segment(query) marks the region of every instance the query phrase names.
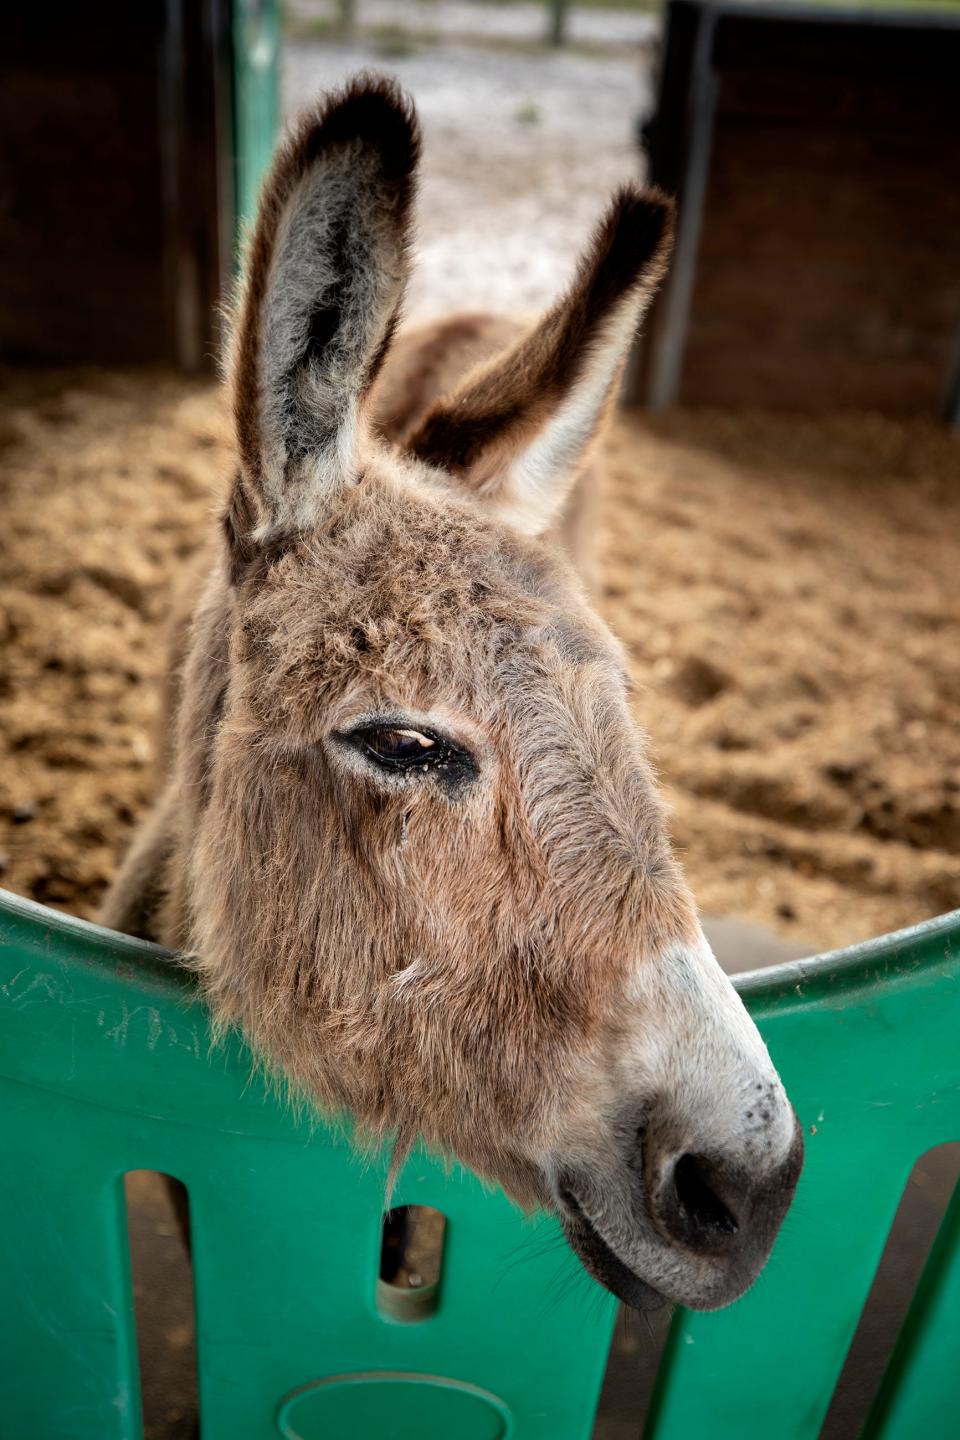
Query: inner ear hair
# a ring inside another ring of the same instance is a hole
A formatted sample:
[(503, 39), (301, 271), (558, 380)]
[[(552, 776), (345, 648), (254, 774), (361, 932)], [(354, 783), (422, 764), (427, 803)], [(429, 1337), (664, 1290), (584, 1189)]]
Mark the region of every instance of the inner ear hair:
[(278, 150), (263, 190), (246, 261), (229, 366), (237, 444), (247, 495), (234, 506), (237, 514), (255, 504), (262, 529), (301, 528), (315, 522), (329, 494), (350, 481), (356, 457), (361, 406), (384, 359), (400, 313), (408, 265), (409, 227), (419, 149), (419, 129), (412, 105), (393, 80), (362, 74), (302, 118)]
[(243, 478), (242, 472), (238, 470), (230, 486), (227, 502), (221, 514), (221, 527), (226, 549), (230, 580), (235, 589), (239, 587), (257, 553), (258, 547), (254, 538), (258, 517), (256, 509)]
[(509, 349), (471, 372), (453, 393), (439, 401), (403, 442), (409, 452), (428, 463), (465, 475), (493, 445), (517, 447), (537, 432), (553, 409), (569, 394), (602, 349), (614, 347), (616, 375), (640, 315), (667, 269), (673, 236), (673, 202), (659, 190), (625, 185), (615, 194), (579, 262), (572, 284), (545, 316)]
[(262, 576), (265, 571), (297, 546), (302, 538), (300, 532), (272, 530), (266, 537), (259, 537), (256, 521), (257, 512), (244, 481), (242, 473), (238, 471), (231, 486), (227, 503), (221, 515), (221, 527), (225, 542), (229, 580), (234, 589), (238, 589), (245, 581)]

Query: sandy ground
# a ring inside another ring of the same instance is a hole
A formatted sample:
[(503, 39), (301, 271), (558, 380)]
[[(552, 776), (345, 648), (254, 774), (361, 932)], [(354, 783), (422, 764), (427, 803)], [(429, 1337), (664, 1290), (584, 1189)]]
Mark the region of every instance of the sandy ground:
[(896, 423), (868, 416), (815, 421), (703, 413), (664, 420), (623, 419), (613, 439), (606, 517), (606, 608), (615, 629), (628, 643), (641, 690), (636, 710), (650, 732), (674, 808), (674, 830), (701, 905), (712, 912), (749, 915), (825, 945), (845, 943), (960, 905), (960, 597), (957, 585), (960, 443), (933, 425)]
[[(851, 418), (822, 422), (702, 414), (659, 421), (622, 415), (612, 435), (603, 511), (604, 609), (628, 647), (638, 687), (635, 713), (649, 731), (674, 812), (674, 833), (703, 908), (764, 921), (819, 947), (851, 941), (960, 905), (960, 595), (957, 585), (958, 443), (933, 426)], [(4, 884), (46, 902), (90, 916), (151, 793), (151, 763), (169, 588), (200, 534), (231, 455), (225, 413), (216, 387), (167, 376), (43, 376), (9, 385), (0, 428), (3, 474), (0, 714), (0, 845)]]

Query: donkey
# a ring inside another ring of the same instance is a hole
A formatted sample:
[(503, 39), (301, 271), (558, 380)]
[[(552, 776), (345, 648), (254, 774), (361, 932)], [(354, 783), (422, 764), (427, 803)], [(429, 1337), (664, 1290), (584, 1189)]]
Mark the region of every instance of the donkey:
[(454, 320), (394, 343), (408, 266), (419, 135), (413, 106), (390, 80), (362, 76), (309, 113), (279, 150), (262, 195), (234, 324), (229, 374), (239, 464), (181, 637), (169, 777), (106, 902), (105, 923), (171, 944), (189, 956), (220, 1025), (239, 1025), (255, 1050), (323, 1109), (350, 1111), (362, 1133), (393, 1138), (402, 1153), (418, 1137), (501, 1185), (522, 1206), (552, 1209), (585, 1269), (624, 1301), (641, 1308), (668, 1298), (699, 1309), (721, 1306), (741, 1294), (764, 1266), (803, 1162), (800, 1127), (760, 1037), (710, 951), (671, 847), (645, 743), (631, 716), (625, 655), (595, 611), (568, 557), (592, 449), (612, 402), (635, 326), (668, 262), (672, 207), (661, 194), (626, 184), (611, 201), (562, 299), (519, 336), (491, 319)]

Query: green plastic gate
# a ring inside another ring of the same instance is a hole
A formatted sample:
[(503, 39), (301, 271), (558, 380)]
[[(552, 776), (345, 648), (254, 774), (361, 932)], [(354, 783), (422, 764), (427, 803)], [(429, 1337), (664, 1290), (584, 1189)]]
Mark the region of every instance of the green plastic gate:
[[(369, 1436), (408, 1440), (585, 1440), (590, 1432), (614, 1317), (614, 1304), (585, 1277), (557, 1290), (557, 1266), (579, 1272), (573, 1256), (543, 1243), (554, 1222), (524, 1220), (502, 1195), (422, 1154), (410, 1159), (397, 1184), (394, 1203), (435, 1205), (448, 1219), (439, 1307), (418, 1324), (382, 1316), (375, 1301), (386, 1161), (359, 1158), (341, 1133), (300, 1120), (251, 1073), (251, 1060), (238, 1041), (212, 1047), (206, 1013), (162, 952), (7, 895), (0, 909), (0, 1434), (14, 1440), (130, 1440), (142, 1433), (122, 1176), (147, 1168), (181, 1178), (190, 1196), (203, 1440), (343, 1440)], [(791, 1217), (762, 1278), (744, 1300), (720, 1314), (676, 1317), (647, 1428), (647, 1440), (806, 1440), (818, 1432), (909, 1171), (919, 1154), (960, 1134), (960, 912), (869, 945), (745, 978), (740, 987), (770, 1046), (806, 1130), (808, 1160)], [(954, 1196), (865, 1432), (889, 1440), (955, 1435), (960, 1401), (960, 1196)]]

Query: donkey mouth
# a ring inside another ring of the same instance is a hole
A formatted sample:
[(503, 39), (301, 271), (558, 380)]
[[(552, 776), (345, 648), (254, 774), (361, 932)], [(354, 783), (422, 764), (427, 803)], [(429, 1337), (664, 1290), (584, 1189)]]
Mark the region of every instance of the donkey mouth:
[(660, 1308), (668, 1302), (665, 1296), (641, 1279), (618, 1257), (586, 1215), (573, 1192), (564, 1187), (558, 1193), (564, 1207), (560, 1218), (567, 1241), (591, 1276), (624, 1303), (637, 1310), (652, 1310)]

